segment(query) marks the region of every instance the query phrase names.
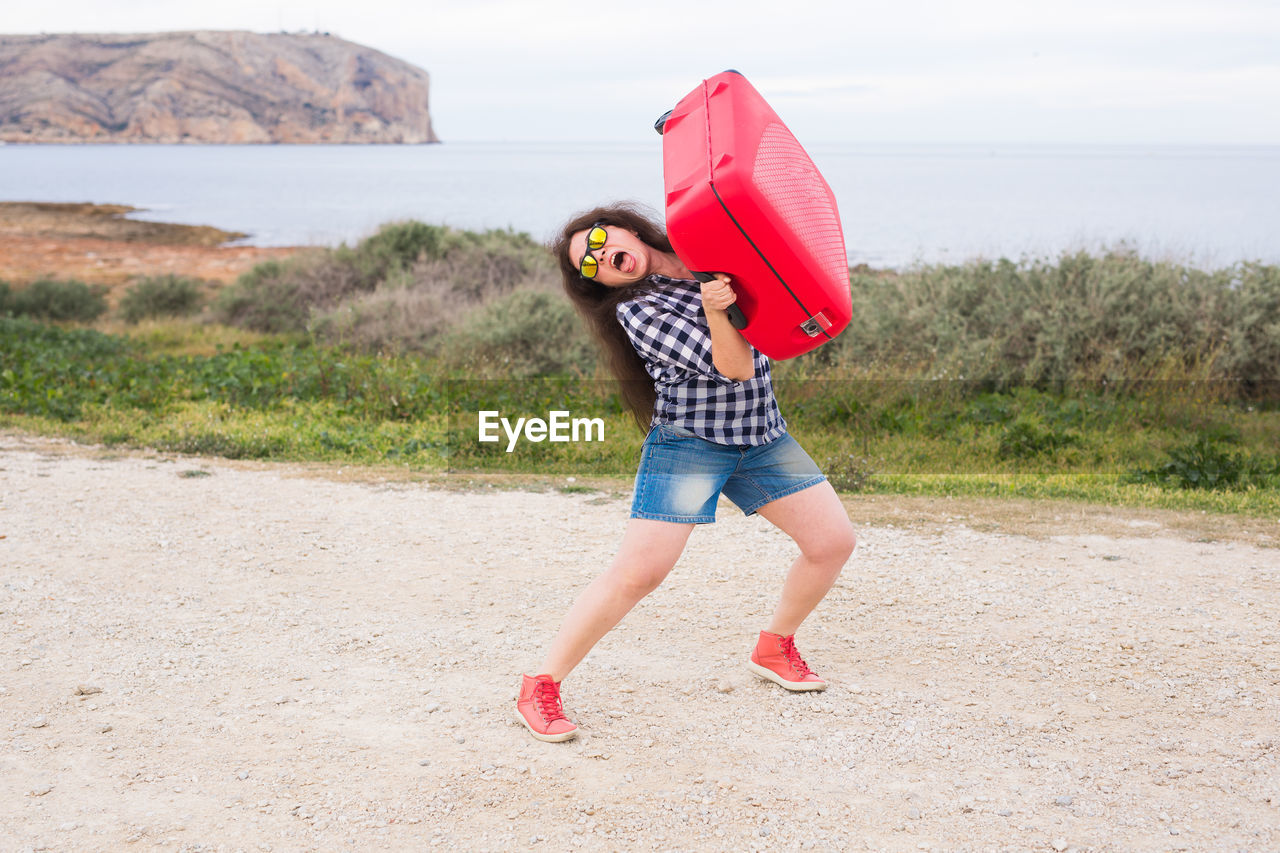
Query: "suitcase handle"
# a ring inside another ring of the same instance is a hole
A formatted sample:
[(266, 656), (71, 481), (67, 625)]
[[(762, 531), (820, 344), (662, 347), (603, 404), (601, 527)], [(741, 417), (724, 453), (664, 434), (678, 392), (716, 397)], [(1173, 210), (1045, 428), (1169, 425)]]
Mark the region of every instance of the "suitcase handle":
[[(747, 326), (748, 321), (740, 307), (736, 304), (732, 304), (726, 311), (731, 323), (735, 329), (742, 330)], [(716, 279), (713, 274), (702, 272), (691, 272), (695, 279), (701, 282), (709, 282)]]

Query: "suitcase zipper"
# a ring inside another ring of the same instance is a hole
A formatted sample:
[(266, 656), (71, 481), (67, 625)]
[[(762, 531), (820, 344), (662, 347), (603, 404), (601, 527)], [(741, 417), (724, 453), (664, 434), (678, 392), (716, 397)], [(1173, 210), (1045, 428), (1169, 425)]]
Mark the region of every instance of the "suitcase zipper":
[(821, 311), (812, 315), (800, 298), (787, 283), (733, 215), (720, 195), (712, 179), (709, 184), (713, 193), (727, 216), (751, 247), (757, 254), (800, 308), (810, 318), (799, 326), (810, 337), (816, 337), (821, 334), (826, 336), (830, 340), (834, 339), (826, 331), (832, 324)]

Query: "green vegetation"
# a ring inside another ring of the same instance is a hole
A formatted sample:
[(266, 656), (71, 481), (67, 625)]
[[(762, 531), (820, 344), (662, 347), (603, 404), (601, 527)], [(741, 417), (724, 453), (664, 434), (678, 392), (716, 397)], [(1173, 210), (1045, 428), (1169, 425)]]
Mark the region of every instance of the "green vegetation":
[(347, 458), (370, 461), (381, 456), (404, 455), (408, 446), (417, 462), (430, 446), (439, 449), (444, 434), (442, 400), (417, 363), (385, 356), (352, 353), (311, 346), (308, 342), (268, 338), (252, 349), (237, 346), (208, 355), (153, 355), (135, 341), (86, 329), (65, 329), (14, 318), (0, 318), (0, 411), (24, 416), (10, 422), (111, 443), (143, 444), (182, 452), (218, 454), (234, 458)]
[(20, 290), (15, 290), (7, 283), (0, 280), (0, 315), (7, 314), (29, 317), (52, 321), (66, 321), (89, 322), (101, 317), (108, 309), (104, 296), (105, 288), (91, 287), (81, 281), (40, 279)]
[(553, 265), (545, 250), (525, 234), (507, 231), (467, 232), (415, 222), (390, 224), (355, 247), (309, 252), (290, 259), (260, 265), (219, 296), (214, 315), (222, 322), (268, 333), (311, 333), (318, 342), (368, 349), (395, 347), (431, 353), (441, 337), (460, 318), (495, 299), (523, 289), (554, 290)]
[(1130, 380), (1141, 378), (1218, 379), (1267, 384), (1280, 379), (1280, 267), (1245, 264), (1208, 272), (1166, 262), (1151, 262), (1123, 250), (1099, 256), (1067, 254), (1054, 263), (1041, 260), (1016, 264), (1008, 260), (921, 268), (902, 275), (853, 274), (854, 326), (822, 354), (826, 362), (927, 370), (928, 378), (982, 380), (1000, 387), (1069, 381)]
[[(8, 316), (0, 316), (0, 425), (99, 441), (227, 456), (630, 478), (641, 441), (608, 381), (601, 378), (590, 343), (555, 283), (546, 253), (526, 236), (507, 232), (471, 233), (401, 222), (358, 244), (261, 265), (218, 296), (202, 317), (150, 321), (115, 335), (71, 324), (44, 323), (51, 315), (12, 308), (25, 291), (0, 290)], [(1280, 268), (1246, 265), (1205, 273), (1117, 252), (1100, 257), (1069, 255), (1060, 260), (921, 268), (902, 274), (854, 273), (855, 322), (837, 341), (807, 356), (775, 365), (775, 384), (791, 429), (841, 490), (901, 494), (1049, 497), (1278, 517), (1280, 506)], [(556, 411), (603, 421), (605, 441), (541, 442), (478, 441), (478, 411), (546, 420)], [(182, 278), (139, 283), (120, 303), (125, 321), (185, 314), (199, 305), (200, 286)]]
[(146, 319), (191, 316), (199, 311), (204, 300), (200, 283), (194, 279), (171, 275), (155, 277), (145, 277), (136, 282), (125, 294), (120, 301), (119, 312), (125, 322), (135, 324)]

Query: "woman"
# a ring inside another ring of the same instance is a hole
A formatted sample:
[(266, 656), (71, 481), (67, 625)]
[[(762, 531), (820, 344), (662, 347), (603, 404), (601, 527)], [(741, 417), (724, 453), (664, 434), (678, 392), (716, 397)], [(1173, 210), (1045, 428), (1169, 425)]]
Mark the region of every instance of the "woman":
[(811, 459), (789, 435), (773, 394), (768, 361), (741, 336), (725, 312), (736, 300), (727, 275), (700, 285), (675, 254), (663, 230), (634, 206), (624, 204), (594, 209), (570, 220), (553, 246), (568, 294), (598, 340), (636, 420), (647, 433), (637, 474), (630, 520), (613, 564), (586, 587), (572, 606), (536, 675), (524, 675), (516, 715), (537, 740), (557, 742), (575, 737), (578, 727), (563, 714), (559, 684), (609, 630), (664, 579), (677, 561), (695, 524), (713, 522), (717, 499), (723, 493), (749, 515), (757, 512), (793, 538), (801, 550), (785, 581), (777, 608), (758, 638), (747, 667), (790, 691), (824, 690), (826, 682), (810, 670), (795, 648), (794, 633), (831, 587), (856, 545), (852, 527), (837, 495)]

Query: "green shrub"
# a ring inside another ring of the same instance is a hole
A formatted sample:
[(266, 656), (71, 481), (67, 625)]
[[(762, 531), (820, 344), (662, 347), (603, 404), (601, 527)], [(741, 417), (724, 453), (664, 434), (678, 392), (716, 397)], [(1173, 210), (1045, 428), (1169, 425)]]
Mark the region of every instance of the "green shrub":
[(163, 317), (183, 317), (192, 315), (200, 310), (204, 298), (200, 282), (191, 278), (172, 275), (142, 278), (128, 289), (120, 301), (119, 310), (122, 317), (127, 323), (136, 324), (142, 320)]
[(345, 301), (328, 311), (315, 313), (308, 327), (318, 340), (326, 344), (351, 346), (365, 350), (427, 350), (438, 334), (456, 320), (450, 315), (457, 307), (449, 305), (445, 295), (427, 288), (395, 287), (382, 287), (376, 290)]
[(1003, 429), (1000, 435), (998, 451), (1001, 458), (1012, 458), (1025, 459), (1057, 451), (1060, 448), (1078, 443), (1079, 436), (1045, 424), (1039, 415), (1032, 413), (1024, 413)]
[(310, 297), (306, 294), (308, 258), (291, 258), (281, 261), (273, 260), (258, 265), (248, 272), (240, 276), (236, 283), (219, 294), (214, 307), (215, 318), (224, 323), (266, 333), (282, 333), (304, 331), (310, 314)]
[(556, 273), (546, 250), (525, 234), (508, 231), (471, 232), (413, 222), (389, 224), (355, 246), (313, 252), (257, 266), (220, 295), (215, 313), (222, 322), (265, 332), (298, 332), (310, 329), (321, 342), (349, 344), (366, 348), (428, 349), (436, 337), (484, 303), (521, 287), (551, 288)]
[(1140, 470), (1133, 476), (1136, 481), (1185, 489), (1229, 489), (1238, 484), (1245, 469), (1241, 455), (1222, 447), (1207, 436), (1200, 436), (1191, 442), (1168, 450), (1168, 461), (1157, 468)]
[(1015, 415), (1013, 402), (1009, 396), (1005, 394), (984, 393), (969, 401), (966, 413), (967, 418), (972, 422), (985, 425), (1004, 424), (1011, 420)]
[(560, 373), (590, 374), (596, 362), (595, 347), (566, 297), (544, 291), (524, 289), (516, 291), (486, 304), (441, 340), (440, 349), (443, 359), (456, 367), (484, 370), (495, 369), (504, 376), (538, 376)]
[(435, 259), (444, 255), (451, 230), (442, 226), (429, 225), (415, 220), (384, 225), (373, 235), (363, 240), (353, 249), (341, 248), (334, 253), (341, 262), (349, 263), (358, 271), (367, 288), (371, 288), (395, 270), (407, 269), (420, 259)]
[(80, 281), (41, 279), (20, 290), (12, 290), (8, 284), (0, 283), (0, 313), (53, 321), (90, 322), (106, 312), (105, 287), (91, 286)]
[(854, 324), (821, 354), (826, 364), (927, 371), (930, 377), (984, 382), (995, 388), (1032, 384), (1150, 378), (1233, 379), (1255, 384), (1280, 381), (1280, 267), (1249, 264), (1208, 272), (1172, 263), (1146, 260), (1123, 248), (1097, 256), (1077, 252), (1051, 260), (977, 261), (964, 265), (919, 267), (900, 274), (857, 270), (851, 275)]
[(1280, 330), (1280, 266), (1264, 266), (1257, 264), (1246, 264), (1241, 266), (1232, 281), (1232, 301), (1222, 334), (1226, 342), (1222, 360), (1223, 377), (1238, 380), (1249, 386), (1244, 390), (1275, 399), (1280, 399)]

